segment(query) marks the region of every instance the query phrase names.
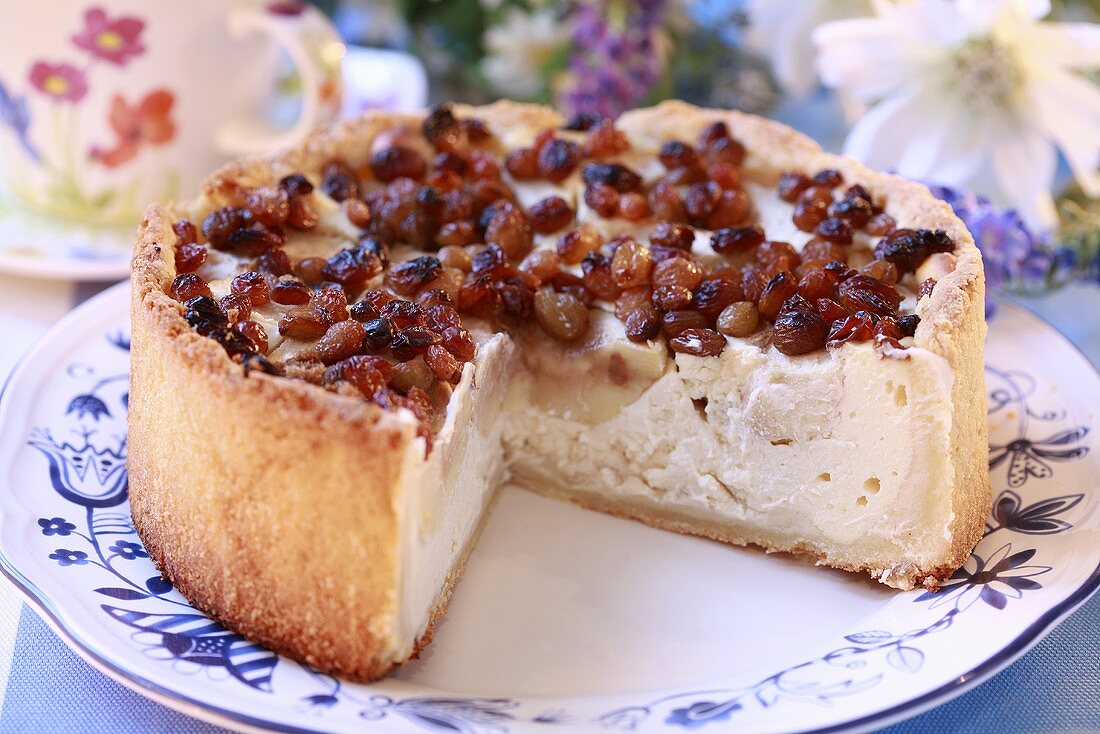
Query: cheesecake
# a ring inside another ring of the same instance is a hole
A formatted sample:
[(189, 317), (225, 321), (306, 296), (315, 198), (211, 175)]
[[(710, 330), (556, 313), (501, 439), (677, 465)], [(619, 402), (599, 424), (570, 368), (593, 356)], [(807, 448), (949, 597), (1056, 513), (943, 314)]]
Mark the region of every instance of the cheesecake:
[(561, 116), (550, 108), (504, 102), (482, 107), (441, 105), (423, 114), (370, 113), (315, 133), (291, 151), (232, 162), (207, 178), (195, 200), (149, 208), (138, 232), (133, 260), (129, 488), (134, 525), (159, 570), (198, 608), (236, 632), (318, 669), (357, 680), (376, 680), (427, 645), (503, 481), (533, 491), (678, 533), (805, 556), (817, 564), (863, 573), (896, 590), (935, 589), (963, 563), (981, 534), (990, 505), (983, 379), (984, 281), (980, 255), (963, 224), (923, 186), (824, 152), (805, 136), (763, 118), (670, 102), (610, 119)]

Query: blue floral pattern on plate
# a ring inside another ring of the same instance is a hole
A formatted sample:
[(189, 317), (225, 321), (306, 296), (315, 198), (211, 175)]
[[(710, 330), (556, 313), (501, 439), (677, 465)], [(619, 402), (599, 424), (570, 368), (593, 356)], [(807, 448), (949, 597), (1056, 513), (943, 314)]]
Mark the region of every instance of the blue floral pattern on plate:
[[(125, 414), (128, 404), (125, 364), (130, 341), (115, 327), (98, 336), (118, 358), (68, 363), (62, 371), (77, 388), (54, 415), (35, 414), (25, 444), (37, 452), (44, 485), (63, 499), (68, 512), (42, 501), (43, 512), (23, 518), (28, 532), (40, 539), (31, 551), (103, 601), (95, 605), (140, 655), (167, 667), (181, 681), (200, 674), (222, 686), (240, 688), (270, 699), (272, 711), (247, 713), (211, 706), (222, 717), (294, 730), (346, 728), (347, 722), (382, 721), (395, 728), (478, 733), (569, 725), (600, 729), (698, 728), (741, 721), (761, 722), (781, 712), (857, 699), (918, 677), (939, 648), (928, 641), (954, 633), (963, 618), (1002, 613), (1043, 594), (1060, 560), (1059, 548), (1045, 538), (1068, 535), (1085, 517), (1086, 491), (1069, 491), (1057, 479), (1060, 468), (1089, 458), (1091, 426), (1073, 421), (1071, 411), (1039, 393), (1040, 377), (1021, 368), (987, 367), (990, 419), (997, 426), (990, 449), (990, 471), (997, 494), (983, 540), (968, 561), (945, 583), (942, 592), (898, 595), (899, 602), (914, 605), (914, 611), (902, 616), (920, 623), (844, 632), (832, 646), (738, 683), (664, 691), (658, 695), (558, 702), (531, 698), (409, 694), (409, 686), (348, 684), (281, 657), (222, 627), (191, 607), (153, 567), (130, 522), (127, 504)], [(5, 557), (5, 569), (25, 588), (31, 587)], [(314, 724), (282, 723), (290, 715), (308, 717)], [(284, 667), (295, 684), (279, 682)], [(1078, 593), (1096, 580), (1091, 577), (1079, 584)], [(875, 713), (874, 703), (858, 710)]]

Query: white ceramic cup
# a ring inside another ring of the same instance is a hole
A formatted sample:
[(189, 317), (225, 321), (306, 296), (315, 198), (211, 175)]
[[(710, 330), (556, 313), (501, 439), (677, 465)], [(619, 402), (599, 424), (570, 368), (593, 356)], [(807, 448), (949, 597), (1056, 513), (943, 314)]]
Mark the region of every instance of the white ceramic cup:
[[(341, 97), (340, 61), (345, 49), (328, 20), (312, 6), (292, 0), (265, 3), (258, 0), (87, 0), (53, 0), (49, 3), (5, 1), (0, 20), (0, 168), (5, 192), (25, 207), (59, 218), (85, 223), (122, 224), (135, 222), (147, 203), (193, 192), (201, 178), (230, 156), (282, 147), (339, 115)], [(279, 128), (271, 124), (271, 110), (287, 110), (289, 98), (297, 119)]]

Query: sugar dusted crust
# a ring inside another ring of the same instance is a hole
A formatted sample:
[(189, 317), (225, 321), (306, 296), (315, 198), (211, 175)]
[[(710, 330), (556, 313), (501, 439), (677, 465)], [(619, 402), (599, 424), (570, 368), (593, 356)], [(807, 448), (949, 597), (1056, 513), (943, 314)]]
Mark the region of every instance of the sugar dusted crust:
[[(164, 292), (175, 276), (173, 220), (237, 200), (243, 187), (269, 184), (292, 172), (314, 173), (336, 155), (358, 169), (366, 164), (375, 135), (398, 125), (419, 126), (421, 115), (371, 113), (316, 133), (287, 154), (231, 162), (204, 182), (202, 198), (186, 205), (150, 207), (138, 233), (133, 261), (132, 358), (129, 454), (131, 508), (136, 529), (161, 571), (200, 609), (245, 636), (318, 668), (360, 681), (381, 677), (425, 644), (463, 565), (449, 577), (413, 650), (402, 649), (397, 628), (403, 468), (424, 454), (414, 418), (408, 411), (387, 412), (370, 403), (330, 392), (314, 385), (255, 372), (246, 376), (217, 343), (194, 332), (183, 318), (183, 307)], [(937, 588), (965, 559), (980, 536), (991, 499), (985, 464), (987, 442), (982, 358), (984, 282), (980, 256), (963, 224), (922, 186), (824, 152), (810, 140), (778, 123), (736, 112), (705, 110), (669, 101), (654, 108), (626, 113), (616, 124), (636, 140), (687, 139), (712, 120), (722, 119), (749, 150), (745, 171), (835, 168), (887, 199), (887, 211), (905, 226), (943, 229), (955, 240), (957, 265), (920, 304), (915, 344), (943, 357), (953, 370), (953, 517), (950, 550), (933, 565), (840, 564), (796, 544), (730, 532), (717, 525), (691, 524), (593, 499), (581, 503), (665, 528), (773, 550), (808, 553), (824, 563), (866, 572), (896, 589)], [(540, 129), (561, 126), (562, 118), (549, 108), (504, 102), (478, 108), (456, 107), (458, 116), (477, 115), (500, 137), (528, 141)]]

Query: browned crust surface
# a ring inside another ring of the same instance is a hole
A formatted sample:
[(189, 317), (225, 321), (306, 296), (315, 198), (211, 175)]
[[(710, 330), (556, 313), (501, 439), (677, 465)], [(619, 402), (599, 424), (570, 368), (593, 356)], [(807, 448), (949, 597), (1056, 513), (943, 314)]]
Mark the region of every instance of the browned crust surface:
[[(309, 384), (255, 373), (246, 377), (216, 343), (193, 332), (165, 290), (174, 276), (172, 221), (201, 207), (239, 201), (241, 188), (268, 183), (294, 171), (314, 172), (335, 155), (357, 168), (366, 165), (374, 135), (396, 125), (419, 125), (419, 115), (371, 113), (316, 133), (284, 155), (244, 159), (229, 164), (204, 182), (202, 203), (150, 207), (138, 233), (133, 264), (130, 492), (135, 527), (158, 566), (198, 608), (260, 643), (324, 670), (361, 680), (379, 678), (407, 656), (395, 647), (402, 466), (408, 452), (417, 450), (414, 421), (406, 413), (390, 414), (366, 402), (338, 395)], [(747, 167), (812, 170), (833, 166), (888, 198), (888, 212), (907, 226), (944, 228), (957, 242), (958, 266), (921, 305), (916, 344), (944, 357), (953, 369), (955, 476), (951, 553), (942, 566), (900, 574), (891, 586), (935, 586), (962, 563), (979, 537), (989, 506), (990, 490), (985, 470), (986, 432), (982, 362), (984, 284), (980, 256), (964, 226), (921, 185), (872, 171), (851, 160), (823, 153), (812, 141), (780, 124), (735, 112), (703, 110), (673, 102), (623, 115), (621, 127), (656, 138), (688, 138), (711, 119), (723, 118), (750, 151)], [(558, 126), (562, 117), (547, 108), (504, 102), (480, 108), (457, 108), (460, 115), (474, 112), (497, 132)], [(756, 540), (635, 515), (650, 524), (739, 544)], [(454, 573), (441, 592), (432, 618), (416, 649), (425, 643), (458, 575)]]

